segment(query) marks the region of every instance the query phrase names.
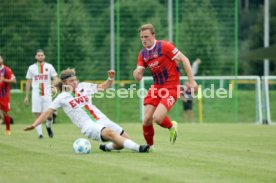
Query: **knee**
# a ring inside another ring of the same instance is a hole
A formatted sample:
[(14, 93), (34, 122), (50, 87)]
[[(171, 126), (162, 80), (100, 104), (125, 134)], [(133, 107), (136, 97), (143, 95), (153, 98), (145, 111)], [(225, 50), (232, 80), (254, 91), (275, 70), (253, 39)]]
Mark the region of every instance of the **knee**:
[(144, 118), (143, 123), (144, 126), (150, 126), (151, 125), (153, 120), (152, 117), (146, 117), (148, 118)]
[(153, 118), (152, 118), (154, 122), (159, 123), (157, 124), (162, 124), (160, 123), (164, 120), (159, 116), (157, 115), (153, 115)]
[(144, 117), (143, 121), (143, 125), (144, 125), (148, 126), (152, 124), (152, 116), (147, 114), (145, 114)]
[(122, 133), (121, 136), (129, 139), (129, 135), (124, 131), (123, 135)]
[(111, 130), (112, 129), (104, 128), (101, 133), (101, 135), (104, 139), (105, 140), (113, 140), (116, 134), (114, 134), (116, 133)]

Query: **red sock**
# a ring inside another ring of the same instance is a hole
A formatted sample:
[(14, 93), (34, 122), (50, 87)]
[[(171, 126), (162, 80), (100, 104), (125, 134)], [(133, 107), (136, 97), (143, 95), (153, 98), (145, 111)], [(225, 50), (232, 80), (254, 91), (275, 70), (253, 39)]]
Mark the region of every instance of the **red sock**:
[(10, 131), (10, 116), (8, 115), (4, 115), (4, 121), (6, 125), (6, 130)]
[(144, 137), (148, 145), (151, 145), (149, 146), (153, 145), (153, 141), (154, 131), (153, 125), (147, 126), (143, 125), (143, 131)]
[(171, 121), (168, 116), (165, 116), (165, 117), (161, 123), (160, 125), (161, 127), (170, 129), (173, 125)]

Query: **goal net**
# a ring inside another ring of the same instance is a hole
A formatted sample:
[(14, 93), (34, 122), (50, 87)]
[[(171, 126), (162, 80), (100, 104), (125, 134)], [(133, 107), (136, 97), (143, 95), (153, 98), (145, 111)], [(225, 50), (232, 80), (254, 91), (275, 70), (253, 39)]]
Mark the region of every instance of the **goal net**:
[[(260, 77), (256, 76), (195, 76), (195, 79), (199, 87), (198, 91), (193, 100), (193, 108), (194, 118), (188, 120), (196, 122), (251, 122), (262, 123), (263, 117), (262, 110)], [(183, 122), (184, 118), (183, 102), (180, 96), (179, 98), (174, 106), (168, 114), (171, 119)], [(140, 82), (140, 89), (148, 89), (153, 81), (152, 77), (144, 77)], [(142, 120), (144, 107), (143, 102), (143, 96), (140, 100), (140, 116)], [(181, 76), (181, 85), (184, 85), (187, 81), (187, 77)]]

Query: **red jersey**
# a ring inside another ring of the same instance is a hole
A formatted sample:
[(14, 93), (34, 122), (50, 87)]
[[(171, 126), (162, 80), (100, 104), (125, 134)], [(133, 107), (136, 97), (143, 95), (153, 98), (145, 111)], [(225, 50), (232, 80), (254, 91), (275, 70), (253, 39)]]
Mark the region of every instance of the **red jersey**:
[[(0, 99), (2, 100), (9, 101), (10, 99), (10, 83), (2, 82), (0, 84)], [(5, 78), (6, 79), (12, 79), (10, 78), (14, 77), (12, 70), (8, 67), (4, 65), (3, 64), (1, 69), (0, 67), (0, 76)]]
[(180, 83), (180, 73), (179, 68), (175, 60), (176, 55), (180, 52), (179, 51), (172, 43), (164, 41), (161, 41), (157, 40), (154, 45), (152, 49), (148, 49), (144, 48), (139, 53), (137, 66), (141, 66), (147, 68), (147, 66), (150, 70), (153, 77), (154, 83), (154, 85), (163, 86), (172, 86), (179, 85)]

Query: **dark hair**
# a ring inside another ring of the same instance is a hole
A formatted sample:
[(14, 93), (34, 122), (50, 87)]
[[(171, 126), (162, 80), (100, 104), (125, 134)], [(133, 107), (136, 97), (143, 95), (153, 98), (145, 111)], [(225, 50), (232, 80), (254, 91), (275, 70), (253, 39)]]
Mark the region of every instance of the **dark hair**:
[(43, 52), (44, 54), (44, 50), (42, 49), (37, 49), (36, 52), (36, 54), (40, 52)]

